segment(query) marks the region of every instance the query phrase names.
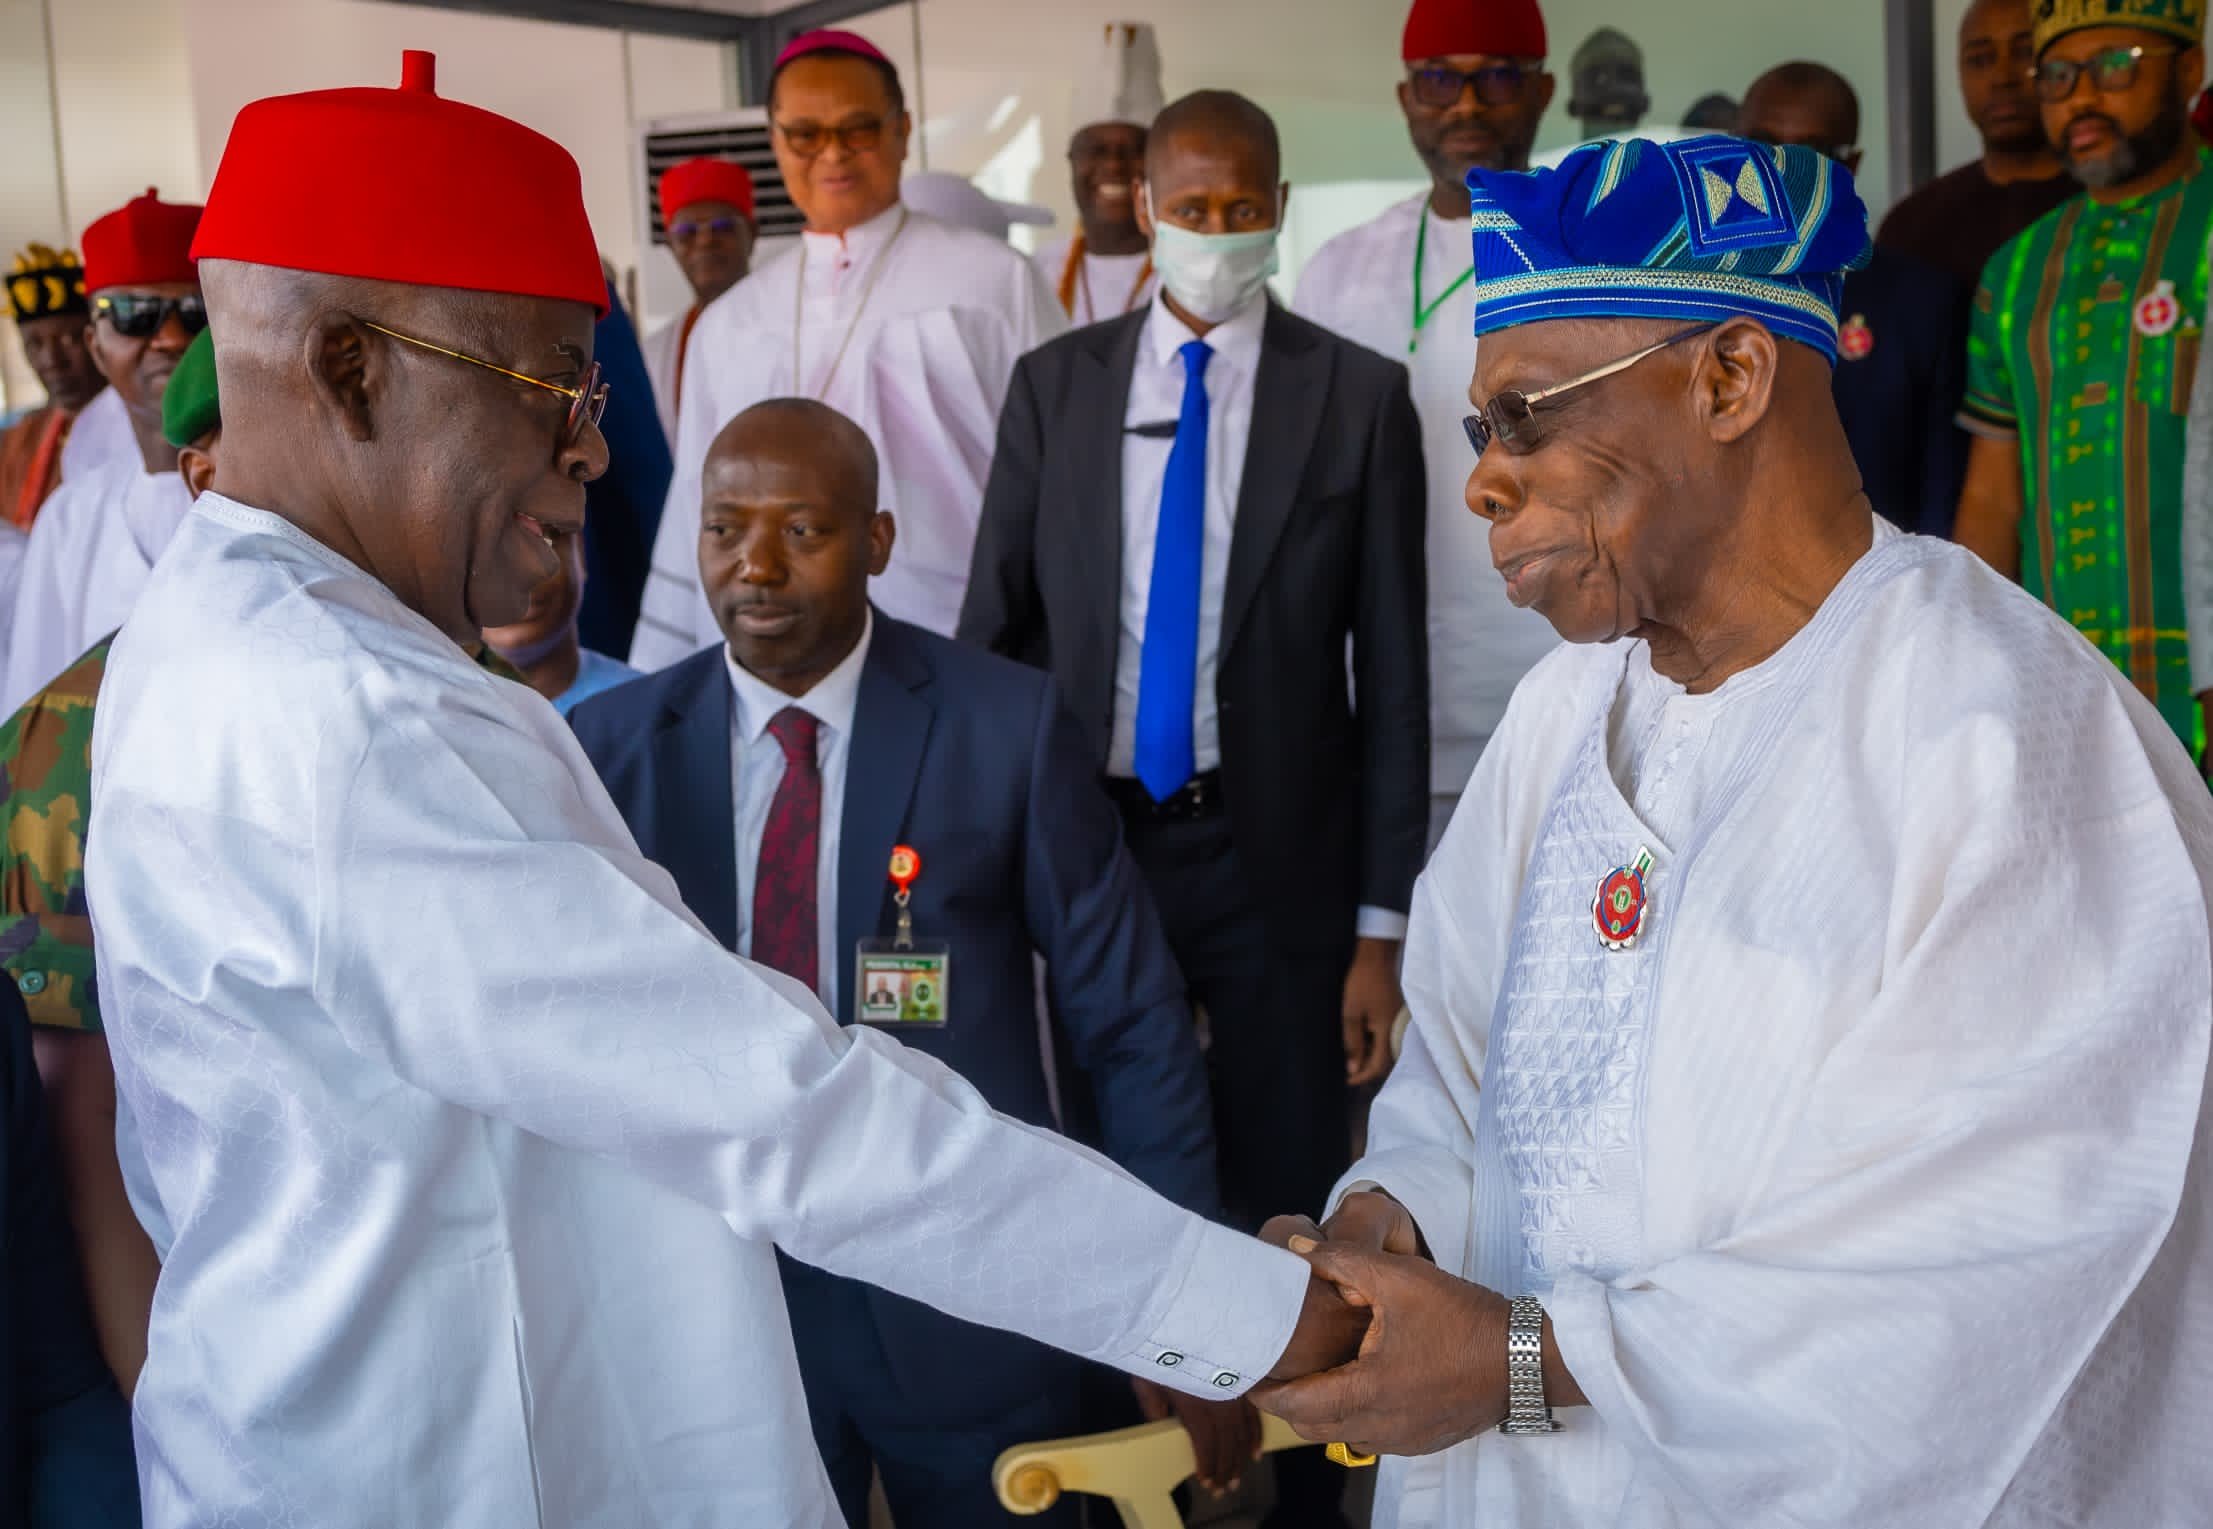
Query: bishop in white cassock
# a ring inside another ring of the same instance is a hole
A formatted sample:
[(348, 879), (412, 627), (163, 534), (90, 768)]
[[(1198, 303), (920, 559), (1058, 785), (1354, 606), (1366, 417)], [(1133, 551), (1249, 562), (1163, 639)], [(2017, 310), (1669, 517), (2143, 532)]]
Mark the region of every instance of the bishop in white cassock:
[[(605, 290), (573, 160), (547, 138), (434, 93), (429, 55), (410, 53), (400, 90), (335, 90), (252, 103), (235, 119), (200, 238), (226, 413), (221, 480), (187, 518), (110, 655), (96, 738), (86, 881), (140, 1211), (165, 1253), (135, 1410), (146, 1523), (159, 1529), (211, 1523), (833, 1529), (840, 1516), (813, 1448), (774, 1251), (1219, 1399), (1263, 1375), (1339, 1361), (1362, 1320), (1293, 1257), (1179, 1211), (1094, 1155), (994, 1114), (960, 1078), (876, 1031), (839, 1028), (805, 987), (730, 955), (682, 905), (669, 874), (644, 859), (571, 734), (544, 699), (470, 661), (478, 628), (519, 617), (606, 458), (591, 334)], [(512, 236), (495, 252), (466, 234), (488, 219)]]
[[(1541, 615), (1514, 607), (1492, 571), (1485, 526), (1465, 503), (1467, 440), (1464, 432), (1474, 316), (1466, 176), (1476, 166), (1522, 170), (1552, 91), (1550, 76), (1511, 61), (1527, 55), (1541, 67), (1546, 32), (1533, 0), (1474, 6), (1463, 0), (1423, 0), (1412, 8), (1402, 44), (1406, 74), (1397, 91), (1411, 141), (1431, 179), (1431, 187), (1322, 245), (1303, 268), (1293, 306), (1300, 314), (1407, 365), (1422, 430), (1428, 481), (1427, 552), (1431, 725), (1431, 847), (1435, 846), (1517, 683), (1558, 641)], [(1467, 65), (1479, 66), (1476, 78), (1462, 77)]]
[(1150, 301), (1157, 285), (1148, 239), (1136, 220), (1136, 188), (1142, 177), (1149, 127), (1165, 105), (1156, 32), (1150, 23), (1117, 22), (1105, 25), (1101, 71), (1078, 95), (1075, 130), (1068, 149), (1072, 194), (1079, 226), (1070, 237), (1046, 242), (1033, 257), (1063, 310), (1077, 327), (1108, 320), (1136, 311)]
[(1003, 398), (1017, 358), (1067, 327), (1041, 278), (1012, 246), (913, 212), (897, 196), (909, 124), (891, 64), (853, 34), (827, 32), (796, 38), (778, 65), (771, 107), (779, 167), (808, 224), (797, 245), (759, 269), (701, 314), (687, 349), (672, 482), (629, 661), (656, 670), (721, 639), (697, 572), (702, 467), (708, 446), (728, 419), (769, 397), (802, 396), (824, 401), (861, 425), (881, 453), (884, 505), (898, 519), (900, 555), (871, 591), (885, 613), (950, 636), (959, 613)]
[(1415, 896), (1405, 978), (1415, 1025), (1313, 1259), (1372, 1299), (1378, 1318), (1355, 1366), (1262, 1396), (1309, 1434), (1389, 1452), (1378, 1523), (1670, 1529), (1767, 1524), (1903, 1529), (2200, 1523), (2213, 1491), (2213, 1187), (2208, 1181), (2207, 1056), (2213, 1029), (2213, 802), (2158, 716), (2061, 620), (1960, 549), (1882, 529), (1862, 492), (1828, 390), (1842, 271), (1865, 257), (1865, 215), (1845, 173), (1814, 153), (1714, 138), (1594, 147), (1538, 175), (1474, 175), (1480, 454), (1468, 493), (1485, 507), (1509, 592), (1572, 640), (1523, 682)]

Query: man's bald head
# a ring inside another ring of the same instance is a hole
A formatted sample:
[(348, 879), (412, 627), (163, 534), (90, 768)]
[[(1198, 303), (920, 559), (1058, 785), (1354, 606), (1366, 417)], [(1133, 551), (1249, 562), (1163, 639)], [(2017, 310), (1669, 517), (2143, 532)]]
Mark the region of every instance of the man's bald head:
[(1738, 131), (1747, 138), (1771, 144), (1793, 144), (1812, 148), (1856, 171), (1859, 159), (1860, 106), (1855, 90), (1841, 74), (1825, 65), (1796, 60), (1776, 67), (1759, 77), (1748, 90), (1739, 111)]
[[(558, 566), (550, 536), (582, 528), (583, 486), (607, 466), (606, 441), (589, 423), (569, 436), (570, 401), (557, 390), (581, 387), (591, 360), (595, 313), (581, 302), (383, 282), (211, 258), (201, 263), (226, 426), (216, 488), (224, 494), (279, 511), (376, 578), (457, 642), (473, 645), (483, 627), (508, 625), (526, 613), (532, 590)], [(537, 388), (487, 366), (545, 382)]]
[(716, 463), (767, 453), (789, 460), (802, 460), (823, 478), (828, 508), (862, 517), (872, 516), (879, 508), (880, 467), (877, 451), (865, 431), (840, 411), (813, 399), (790, 397), (765, 400), (740, 412), (720, 431), (710, 446), (707, 461), (710, 472)]
[(783, 398), (759, 403), (731, 419), (710, 445), (703, 469), (699, 562), (702, 584), (734, 660), (755, 677), (793, 696), (803, 695), (850, 654), (867, 625), (867, 580), (886, 566), (895, 539), (892, 517), (878, 508), (878, 457), (870, 438), (847, 416), (813, 399)]
[(1179, 143), (1206, 146), (1218, 152), (1239, 150), (1253, 157), (1267, 183), (1281, 180), (1280, 138), (1272, 117), (1252, 100), (1236, 92), (1224, 90), (1200, 90), (1171, 103), (1154, 120), (1148, 137), (1146, 163), (1148, 180), (1160, 179), (1163, 156), (1176, 152)]

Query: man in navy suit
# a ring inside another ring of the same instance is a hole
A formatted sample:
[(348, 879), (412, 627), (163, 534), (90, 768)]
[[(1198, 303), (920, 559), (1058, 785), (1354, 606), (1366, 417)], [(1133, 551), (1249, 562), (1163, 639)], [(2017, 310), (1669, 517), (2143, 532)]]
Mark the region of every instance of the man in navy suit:
[[(644, 852), (672, 872), (690, 909), (735, 951), (808, 982), (843, 1024), (898, 1011), (886, 1029), (955, 1068), (1000, 1111), (1050, 1130), (1049, 1064), (1037, 1020), (1032, 955), (1046, 958), (1062, 1045), (1097, 1097), (1105, 1153), (1163, 1195), (1205, 1214), (1219, 1211), (1208, 1089), (1180, 974), (1084, 743), (1046, 676), (872, 612), (866, 586), (891, 556), (895, 527), (878, 500), (876, 452), (854, 423), (817, 402), (778, 399), (739, 414), (716, 439), (705, 465), (700, 567), (725, 643), (583, 704), (571, 722)], [(1015, 1336), (965, 1324), (909, 1301), (784, 1259), (785, 1290), (817, 1440), (849, 1523), (865, 1526), (871, 1468), (879, 1473), (900, 1529), (963, 1529), (1006, 1520), (991, 1491), (990, 1466), (1007, 1445), (1080, 1432), (1081, 1362)], [(1152, 1415), (1179, 1415), (1192, 1433), (1203, 1479), (1229, 1483), (1257, 1451), (1258, 1419), (1246, 1404), (1190, 1402), (1148, 1386), (1139, 1395)], [(868, 1141), (869, 1121), (854, 1120), (864, 1152), (927, 1154), (929, 1141)], [(912, 952), (894, 948), (905, 915)]]

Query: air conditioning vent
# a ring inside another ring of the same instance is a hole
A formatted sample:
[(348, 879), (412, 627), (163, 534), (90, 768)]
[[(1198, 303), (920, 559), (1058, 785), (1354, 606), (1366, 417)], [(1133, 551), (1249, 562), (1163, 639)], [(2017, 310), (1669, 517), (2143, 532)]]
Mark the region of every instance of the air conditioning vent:
[(651, 244), (665, 246), (667, 240), (659, 193), (662, 172), (676, 163), (699, 156), (724, 158), (746, 167), (755, 182), (759, 234), (764, 240), (798, 233), (804, 221), (788, 195), (774, 159), (766, 114), (757, 108), (691, 118), (665, 119), (647, 124), (643, 135), (644, 179), (648, 189), (648, 231)]

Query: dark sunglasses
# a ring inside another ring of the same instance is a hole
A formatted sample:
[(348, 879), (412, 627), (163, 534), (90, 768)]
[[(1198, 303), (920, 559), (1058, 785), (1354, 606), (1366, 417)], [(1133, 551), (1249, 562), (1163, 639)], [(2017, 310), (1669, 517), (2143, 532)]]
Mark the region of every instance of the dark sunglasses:
[(1478, 413), (1463, 418), (1465, 434), (1479, 459), (1494, 440), (1516, 454), (1526, 453), (1541, 444), (1543, 433), (1537, 410), (1564, 395), (1626, 371), (1646, 359), (1677, 344), (1713, 329), (1715, 324), (1700, 324), (1623, 358), (1608, 363), (1582, 375), (1531, 394), (1512, 389), (1500, 393), (1482, 405)]
[(854, 119), (842, 124), (831, 126), (804, 120), (790, 123), (778, 122), (773, 125), (795, 156), (809, 160), (821, 154), (834, 139), (851, 155), (875, 150), (882, 140), (886, 124), (884, 118), (871, 116)]
[(1457, 104), (1465, 90), (1473, 86), (1478, 102), (1487, 106), (1504, 106), (1518, 101), (1533, 70), (1512, 61), (1486, 65), (1467, 73), (1433, 64), (1409, 70), (1408, 78), (1410, 93), (1418, 105), (1435, 110), (1446, 110)]
[(719, 216), (705, 221), (689, 220), (679, 221), (669, 225), (667, 231), (669, 238), (675, 241), (688, 241), (705, 232), (725, 236), (734, 236), (740, 227), (740, 220), (734, 216)]
[(2177, 48), (2149, 48), (2135, 46), (2102, 51), (2083, 61), (2046, 57), (2030, 72), (2039, 98), (2048, 103), (2060, 103), (2073, 96), (2082, 77), (2088, 73), (2095, 91), (2112, 95), (2132, 88), (2139, 75), (2141, 61), (2147, 57), (2171, 56), (2184, 50)]
[(104, 319), (121, 335), (134, 339), (146, 339), (158, 334), (172, 316), (176, 317), (187, 334), (196, 336), (209, 326), (203, 299), (197, 295), (174, 297), (123, 294), (99, 296), (94, 302), (96, 318)]

